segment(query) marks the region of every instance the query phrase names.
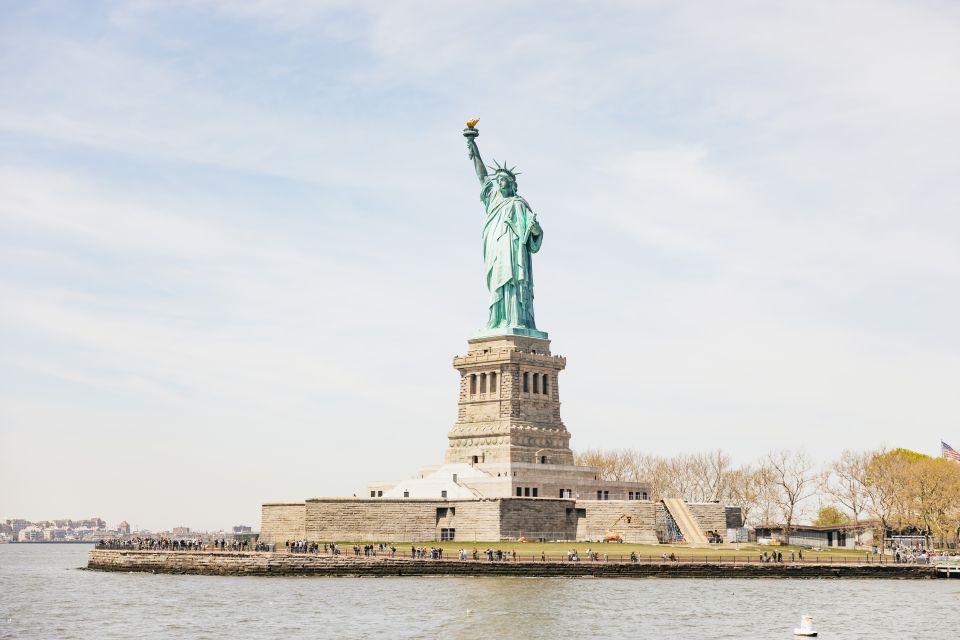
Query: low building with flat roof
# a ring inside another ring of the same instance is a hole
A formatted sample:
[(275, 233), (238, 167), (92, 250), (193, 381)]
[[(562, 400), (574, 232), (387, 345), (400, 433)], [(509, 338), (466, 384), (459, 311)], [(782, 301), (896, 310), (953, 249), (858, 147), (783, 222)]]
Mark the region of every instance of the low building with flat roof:
[(755, 527), (757, 542), (762, 543), (776, 541), (780, 543), (812, 548), (842, 548), (853, 549), (863, 546), (871, 546), (874, 542), (874, 531), (880, 524), (876, 521), (861, 521), (855, 525), (851, 523), (825, 526), (797, 524), (791, 525), (788, 536), (785, 524), (766, 524)]

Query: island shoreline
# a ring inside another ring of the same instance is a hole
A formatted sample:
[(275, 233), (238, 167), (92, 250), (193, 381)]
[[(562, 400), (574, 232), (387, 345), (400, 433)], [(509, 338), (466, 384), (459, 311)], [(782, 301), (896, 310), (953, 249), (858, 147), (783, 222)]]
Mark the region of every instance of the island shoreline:
[(646, 578), (865, 579), (933, 579), (939, 577), (936, 568), (930, 565), (862, 563), (827, 564), (821, 563), (731, 563), (676, 562), (532, 561), (442, 560), (290, 553), (280, 552), (200, 551), (170, 551), (122, 549), (93, 549), (88, 554), (88, 569), (102, 571), (224, 576), (388, 577), (395, 576), (454, 576)]

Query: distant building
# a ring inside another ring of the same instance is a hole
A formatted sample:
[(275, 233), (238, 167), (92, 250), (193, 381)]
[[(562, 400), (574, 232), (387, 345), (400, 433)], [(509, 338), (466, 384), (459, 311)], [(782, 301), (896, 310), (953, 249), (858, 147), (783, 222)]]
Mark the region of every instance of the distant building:
[(12, 519), (6, 521), (11, 528), (10, 532), (13, 539), (19, 540), (19, 533), (33, 524), (23, 519)]
[(175, 536), (190, 536), (190, 527), (180, 527), (174, 527), (171, 533)]
[(73, 534), (76, 540), (96, 541), (100, 537), (102, 537), (102, 530), (99, 530), (87, 527), (80, 527), (73, 529)]
[(131, 527), (129, 523), (125, 520), (118, 523), (117, 530), (119, 535), (128, 536), (131, 534)]
[(43, 540), (51, 542), (64, 541), (66, 538), (67, 529), (58, 527), (54, 527), (52, 528), (47, 528), (43, 530)]
[(30, 525), (19, 531), (18, 536), (18, 542), (42, 542), (44, 538), (43, 530), (38, 527)]
[(252, 531), (252, 527), (243, 525), (239, 525), (232, 527), (233, 534), (244, 533), (248, 533)]

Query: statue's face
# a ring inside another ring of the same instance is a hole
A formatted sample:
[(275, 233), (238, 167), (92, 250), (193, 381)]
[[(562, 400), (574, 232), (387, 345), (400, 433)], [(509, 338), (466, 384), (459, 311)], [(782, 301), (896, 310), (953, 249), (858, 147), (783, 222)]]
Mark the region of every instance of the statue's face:
[(505, 197), (514, 196), (516, 193), (516, 185), (508, 176), (501, 174), (497, 176), (497, 182), (500, 193)]

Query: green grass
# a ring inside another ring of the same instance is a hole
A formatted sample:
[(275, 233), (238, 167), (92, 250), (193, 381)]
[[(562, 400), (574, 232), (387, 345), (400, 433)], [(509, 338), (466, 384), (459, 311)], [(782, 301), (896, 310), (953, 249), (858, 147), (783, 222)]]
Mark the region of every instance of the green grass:
[[(482, 557), (485, 549), (502, 550), (510, 554), (516, 552), (519, 558), (539, 560), (542, 552), (550, 559), (566, 559), (568, 551), (576, 549), (582, 561), (586, 556), (588, 549), (601, 555), (607, 554), (611, 560), (622, 558), (626, 560), (632, 551), (643, 559), (660, 559), (662, 554), (672, 554), (684, 560), (708, 560), (714, 562), (720, 560), (740, 561), (755, 560), (765, 551), (769, 553), (776, 551), (784, 553), (784, 560), (788, 562), (791, 549), (796, 552), (801, 548), (789, 546), (773, 547), (751, 543), (711, 545), (707, 548), (696, 548), (680, 545), (650, 545), (623, 543), (556, 542), (545, 543), (535, 542), (521, 543), (513, 541), (494, 542), (476, 541), (462, 541), (434, 542), (423, 541), (419, 542), (392, 543), (397, 547), (397, 556), (409, 557), (411, 546), (443, 548), (445, 558), (455, 558), (459, 549), (464, 548), (470, 555), (475, 547)], [(866, 562), (868, 554), (864, 551), (856, 551), (844, 549), (826, 549), (822, 551), (802, 549), (804, 561), (841, 562)], [(365, 545), (370, 543), (340, 542), (341, 552), (352, 553), (353, 544)], [(871, 554), (869, 562), (879, 562), (878, 557)]]

